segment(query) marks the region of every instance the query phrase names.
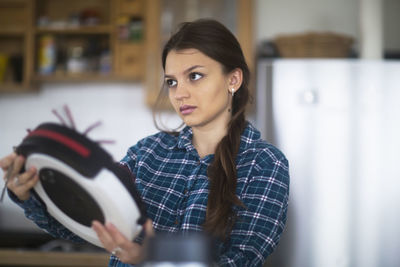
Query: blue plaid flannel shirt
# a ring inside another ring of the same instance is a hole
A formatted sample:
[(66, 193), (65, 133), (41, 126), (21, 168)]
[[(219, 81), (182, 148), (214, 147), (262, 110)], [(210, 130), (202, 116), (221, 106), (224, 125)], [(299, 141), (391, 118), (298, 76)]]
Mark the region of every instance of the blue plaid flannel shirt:
[[(153, 220), (153, 226), (156, 232), (181, 233), (197, 231), (202, 231), (207, 205), (209, 181), (207, 175), (207, 169), (213, 158), (213, 154), (200, 158), (192, 143), (192, 129), (186, 126), (177, 137), (161, 132), (143, 139), (129, 149), (121, 163), (130, 169), (135, 177), (135, 184), (147, 208), (147, 216)], [(289, 188), (289, 179), (288, 162), (284, 155), (275, 147), (260, 139), (260, 133), (249, 123), (242, 134), (239, 152), (236, 160), (237, 168), (237, 185), (236, 194), (246, 207), (234, 207), (238, 218), (227, 242), (218, 244), (218, 266), (262, 266), (266, 258), (274, 249), (278, 243), (286, 222)], [(34, 221), (52, 235), (71, 240), (80, 241), (80, 239), (52, 218), (43, 209), (38, 201), (32, 197), (23, 203), (17, 203), (25, 209), (26, 216)], [(118, 258), (112, 255), (108, 266), (119, 267), (127, 267), (132, 265), (121, 263)]]

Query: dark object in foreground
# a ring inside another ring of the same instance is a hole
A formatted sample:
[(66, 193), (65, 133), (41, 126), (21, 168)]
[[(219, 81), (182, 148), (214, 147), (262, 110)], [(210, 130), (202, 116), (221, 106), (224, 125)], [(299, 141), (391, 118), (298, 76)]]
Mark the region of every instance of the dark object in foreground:
[(205, 235), (198, 233), (192, 233), (194, 234), (179, 235), (163, 234), (159, 234), (149, 240), (147, 251), (146, 264), (145, 262), (144, 267), (149, 267), (162, 266), (162, 264), (168, 263), (172, 266), (190, 266), (187, 264), (196, 264), (191, 266), (195, 266), (202, 267), (211, 266), (213, 258), (213, 244), (212, 239)]
[(111, 222), (128, 238), (132, 240), (140, 232), (145, 219), (145, 210), (138, 193), (135, 189), (134, 181), (129, 172), (113, 161), (111, 156), (96, 143), (84, 135), (66, 126), (53, 123), (43, 123), (28, 134), (15, 151), (20, 154), (26, 157), (25, 168), (36, 167), (40, 179), (34, 188), (34, 193), (43, 203), (50, 214), (68, 229), (82, 238), (98, 246), (102, 246), (91, 226), (91, 221), (96, 220), (102, 223)]

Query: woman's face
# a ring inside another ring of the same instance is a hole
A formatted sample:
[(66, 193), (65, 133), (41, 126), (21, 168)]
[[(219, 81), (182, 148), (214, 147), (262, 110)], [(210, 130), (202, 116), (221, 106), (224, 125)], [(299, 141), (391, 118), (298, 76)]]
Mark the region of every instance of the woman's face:
[(210, 58), (195, 48), (176, 51), (172, 49), (167, 56), (165, 66), (165, 84), (169, 91), (169, 98), (174, 108), (186, 125), (193, 127), (205, 127), (207, 128), (222, 125), (226, 126), (230, 120), (231, 114), (228, 110), (230, 109), (232, 96), (229, 94), (230, 86), (232, 82), (232, 74), (225, 74), (223, 70), (223, 66), (218, 62)]

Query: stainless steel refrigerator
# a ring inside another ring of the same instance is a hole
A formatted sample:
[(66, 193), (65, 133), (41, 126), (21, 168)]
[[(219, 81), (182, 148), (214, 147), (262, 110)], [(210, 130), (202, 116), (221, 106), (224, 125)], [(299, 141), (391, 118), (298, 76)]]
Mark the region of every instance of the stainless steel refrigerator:
[(400, 267), (400, 61), (365, 61), (361, 60), (333, 59), (297, 60), (283, 59), (281, 60), (260, 60), (257, 67), (256, 122), (264, 137), (283, 151), (289, 160), (291, 180), (287, 227), (275, 252), (268, 258), (266, 266), (291, 267)]

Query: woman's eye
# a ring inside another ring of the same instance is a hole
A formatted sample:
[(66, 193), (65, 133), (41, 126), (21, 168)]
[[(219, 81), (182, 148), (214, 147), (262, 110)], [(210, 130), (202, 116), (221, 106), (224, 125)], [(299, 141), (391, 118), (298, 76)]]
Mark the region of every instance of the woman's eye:
[(195, 73), (190, 73), (190, 75), (189, 75), (191, 80), (195, 81), (198, 80), (203, 77), (203, 75), (198, 73), (193, 72)]
[(178, 83), (176, 81), (172, 79), (168, 79), (167, 81), (166, 79), (166, 83), (168, 87), (173, 87)]

